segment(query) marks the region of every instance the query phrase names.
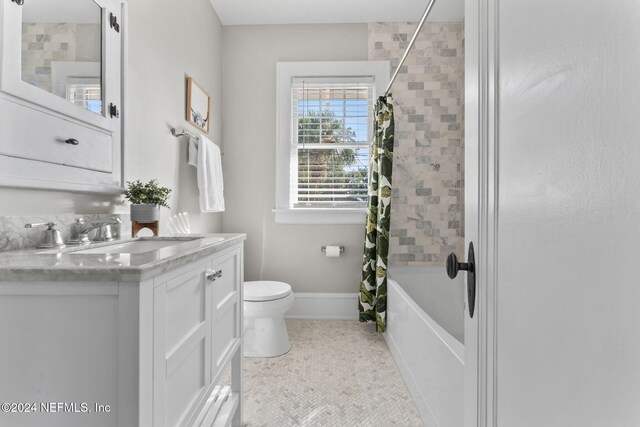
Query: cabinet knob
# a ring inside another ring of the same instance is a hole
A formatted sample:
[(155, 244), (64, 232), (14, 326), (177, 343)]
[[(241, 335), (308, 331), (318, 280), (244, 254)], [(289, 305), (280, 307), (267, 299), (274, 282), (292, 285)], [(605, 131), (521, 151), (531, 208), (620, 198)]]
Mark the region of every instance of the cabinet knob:
[(221, 278), (222, 276), (222, 270), (209, 270), (206, 275), (206, 279), (212, 282), (216, 280), (216, 278)]
[(68, 138), (70, 139), (65, 140), (65, 144), (66, 143), (70, 145), (79, 145), (79, 141), (78, 140), (73, 138)]

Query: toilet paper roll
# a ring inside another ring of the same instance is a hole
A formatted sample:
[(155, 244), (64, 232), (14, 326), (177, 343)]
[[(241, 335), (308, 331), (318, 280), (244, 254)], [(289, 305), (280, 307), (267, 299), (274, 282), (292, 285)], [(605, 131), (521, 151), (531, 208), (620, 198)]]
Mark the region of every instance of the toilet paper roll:
[(338, 246), (326, 246), (325, 255), (327, 257), (339, 257), (341, 253), (340, 251), (340, 247)]

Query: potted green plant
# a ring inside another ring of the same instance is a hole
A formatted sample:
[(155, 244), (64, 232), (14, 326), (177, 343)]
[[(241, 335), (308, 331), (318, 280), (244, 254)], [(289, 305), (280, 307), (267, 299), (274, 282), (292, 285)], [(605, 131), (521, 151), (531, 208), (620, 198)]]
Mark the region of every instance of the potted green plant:
[(152, 223), (160, 219), (160, 207), (169, 207), (167, 203), (171, 189), (159, 186), (158, 181), (154, 179), (144, 183), (139, 180), (131, 182), (127, 181), (127, 188), (123, 196), (131, 203), (131, 220), (140, 223)]

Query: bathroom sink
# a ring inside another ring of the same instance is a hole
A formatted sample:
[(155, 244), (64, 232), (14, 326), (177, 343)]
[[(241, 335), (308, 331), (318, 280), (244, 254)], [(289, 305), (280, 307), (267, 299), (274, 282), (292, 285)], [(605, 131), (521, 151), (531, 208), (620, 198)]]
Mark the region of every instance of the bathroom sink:
[[(147, 239), (143, 239), (124, 242), (114, 242), (111, 244), (84, 249), (75, 250), (68, 253), (71, 255), (102, 254), (136, 254), (158, 250), (160, 249), (178, 245), (199, 239), (203, 237), (192, 237), (194, 238), (166, 239), (161, 238)], [(219, 238), (221, 242), (224, 238)]]

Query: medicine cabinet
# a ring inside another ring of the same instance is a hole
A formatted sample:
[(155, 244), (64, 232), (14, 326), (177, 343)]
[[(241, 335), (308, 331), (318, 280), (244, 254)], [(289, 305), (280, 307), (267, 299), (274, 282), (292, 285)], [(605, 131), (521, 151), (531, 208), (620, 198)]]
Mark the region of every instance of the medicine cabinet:
[(0, 0), (0, 186), (37, 188), (105, 193), (120, 193), (122, 188), (123, 61), (126, 3), (121, 0)]

